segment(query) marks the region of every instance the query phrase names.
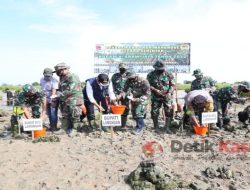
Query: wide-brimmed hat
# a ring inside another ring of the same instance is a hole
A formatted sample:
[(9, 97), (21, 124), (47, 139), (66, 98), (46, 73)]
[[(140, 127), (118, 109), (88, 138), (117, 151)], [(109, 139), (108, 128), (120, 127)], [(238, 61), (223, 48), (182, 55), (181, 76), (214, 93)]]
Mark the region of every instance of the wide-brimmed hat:
[(53, 72), (55, 72), (62, 69), (69, 69), (70, 67), (65, 63), (63, 62), (58, 64), (54, 67), (55, 71)]
[(118, 65), (119, 69), (123, 68), (127, 69), (127, 66), (123, 63), (121, 63)]
[(159, 60), (157, 60), (153, 66), (154, 69), (157, 70), (164, 70), (165, 68), (165, 66), (163, 62)]

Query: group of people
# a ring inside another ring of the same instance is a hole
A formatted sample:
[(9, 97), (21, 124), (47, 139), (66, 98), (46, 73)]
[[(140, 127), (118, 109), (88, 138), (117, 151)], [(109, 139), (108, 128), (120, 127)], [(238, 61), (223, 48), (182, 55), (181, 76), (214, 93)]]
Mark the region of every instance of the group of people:
[[(54, 71), (49, 68), (44, 68), (43, 77), (40, 81), (41, 91), (28, 84), (24, 85), (21, 92), (17, 96), (15, 102), (15, 106), (20, 106), (23, 111), (23, 115), (27, 118), (39, 118), (44, 119), (47, 113), (50, 123), (50, 130), (56, 132), (59, 130), (57, 126), (58, 120), (58, 109), (60, 109), (62, 115), (61, 124), (61, 128), (70, 136), (75, 136), (77, 132), (82, 126), (82, 120), (86, 117), (88, 121), (88, 130), (92, 131), (97, 127), (95, 120), (95, 108), (100, 112), (106, 114), (111, 112), (110, 105), (115, 105), (120, 104), (127, 107), (121, 117), (122, 125), (115, 128), (118, 130), (125, 130), (130, 109), (132, 116), (136, 123), (136, 127), (133, 133), (140, 134), (144, 127), (144, 119), (146, 116), (148, 104), (151, 102), (151, 116), (155, 130), (159, 130), (159, 118), (161, 106), (163, 109), (165, 124), (164, 128), (167, 133), (172, 133), (171, 127), (174, 117), (177, 104), (174, 100), (174, 94), (176, 87), (174, 75), (166, 70), (163, 61), (158, 60), (153, 64), (154, 70), (147, 74), (147, 78), (141, 77), (131, 70), (128, 69), (125, 64), (120, 63), (118, 67), (120, 72), (114, 74), (111, 78), (106, 74), (100, 74), (96, 77), (90, 78), (85, 81), (85, 85), (83, 88), (78, 76), (70, 72), (70, 67), (64, 63), (59, 63), (54, 67)], [(221, 128), (223, 124), (230, 124), (227, 113), (230, 102), (240, 103), (244, 102), (248, 98), (241, 98), (240, 95), (249, 91), (249, 83), (240, 84), (237, 88), (233, 87), (225, 87), (216, 92), (215, 85), (215, 81), (208, 77), (204, 76), (200, 69), (196, 69), (193, 74), (196, 78), (191, 85), (191, 90), (185, 97), (184, 115), (188, 117), (193, 124), (201, 125), (201, 113), (205, 111), (218, 111), (220, 107), (222, 110), (221, 114), (222, 122), (219, 121), (217, 125)], [(13, 114), (11, 121), (12, 130), (15, 135), (17, 129), (19, 115)], [(53, 72), (59, 77), (59, 81), (53, 77)], [(102, 131), (107, 129), (102, 125)]]
[[(197, 126), (200, 126), (202, 123), (202, 118), (201, 116), (203, 112), (211, 112), (215, 111), (218, 112), (218, 121), (216, 125), (212, 125), (212, 129), (218, 130), (223, 128), (227, 129), (231, 124), (230, 120), (229, 109), (232, 103), (240, 104), (238, 103), (244, 104), (249, 98), (250, 86), (250, 82), (243, 82), (237, 85), (224, 87), (216, 91), (215, 85), (215, 81), (210, 77), (204, 76), (200, 69), (196, 69), (193, 73), (196, 79), (191, 83), (191, 90), (185, 97), (185, 110), (184, 117), (187, 116), (186, 118), (190, 118), (192, 123)], [(248, 120), (250, 115), (250, 111), (248, 117), (245, 113), (244, 119), (240, 118), (238, 119), (246, 125), (246, 120)], [(188, 122), (188, 119), (184, 119), (184, 122)], [(238, 115), (243, 115), (240, 111)]]

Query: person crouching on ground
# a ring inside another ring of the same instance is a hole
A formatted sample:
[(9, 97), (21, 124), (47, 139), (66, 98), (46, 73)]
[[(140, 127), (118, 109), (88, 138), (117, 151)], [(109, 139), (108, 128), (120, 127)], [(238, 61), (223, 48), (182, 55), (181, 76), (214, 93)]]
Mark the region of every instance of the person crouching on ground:
[[(46, 97), (44, 93), (38, 90), (34, 87), (28, 84), (25, 84), (23, 87), (21, 92), (17, 95), (16, 100), (14, 106), (18, 106), (22, 108), (24, 117), (27, 119), (36, 118), (45, 119), (46, 115), (46, 107), (47, 103), (46, 101)], [(12, 115), (11, 118), (11, 130), (14, 136), (16, 135), (18, 128), (17, 129), (18, 123), (18, 115)], [(30, 110), (31, 108), (31, 112), (30, 114)]]
[[(109, 108), (110, 103), (117, 104), (116, 101), (116, 97), (113, 91), (112, 81), (111, 83), (107, 74), (100, 74), (96, 77), (87, 79), (86, 81), (86, 85), (83, 90), (84, 99), (84, 103), (86, 107), (87, 113), (87, 117), (89, 124), (88, 130), (92, 131), (95, 126), (95, 116), (94, 107), (95, 107), (101, 112), (105, 114), (106, 114), (110, 111)], [(102, 127), (103, 130), (106, 131), (106, 127)]]
[(185, 115), (189, 116), (190, 118), (190, 122), (196, 126), (201, 126), (202, 122), (202, 113), (205, 112), (213, 112), (214, 109), (213, 100), (212, 96), (205, 90), (192, 90), (194, 91), (190, 91), (184, 98), (186, 107), (185, 110)]

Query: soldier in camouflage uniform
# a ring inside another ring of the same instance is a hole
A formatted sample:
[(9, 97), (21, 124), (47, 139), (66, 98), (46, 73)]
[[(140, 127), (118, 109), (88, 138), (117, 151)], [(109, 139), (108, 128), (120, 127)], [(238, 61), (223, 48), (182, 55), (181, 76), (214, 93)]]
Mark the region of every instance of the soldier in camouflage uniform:
[(212, 91), (212, 93), (215, 89), (215, 82), (212, 78), (207, 76), (203, 76), (203, 74), (200, 69), (196, 69), (195, 71), (194, 69), (193, 75), (196, 79), (192, 81), (191, 86), (191, 91), (194, 90), (207, 89), (208, 91)]
[[(230, 118), (228, 114), (228, 110), (231, 103), (232, 102), (236, 103), (240, 103), (244, 104), (245, 102), (248, 98), (246, 98), (240, 97), (242, 93), (248, 93), (249, 91), (249, 86), (248, 86), (244, 84), (240, 84), (237, 86), (231, 87), (233, 86), (225, 87), (221, 88), (215, 95), (215, 100), (216, 110), (217, 110), (219, 114), (217, 115), (219, 116), (217, 125), (219, 126), (217, 127), (222, 127), (222, 125), (229, 125), (230, 123)], [(218, 111), (221, 109), (221, 112)]]
[(124, 63), (120, 63), (119, 66), (119, 73), (115, 73), (112, 77), (111, 79), (113, 86), (114, 92), (118, 101), (120, 101), (121, 105), (127, 106), (126, 107), (126, 108), (122, 116), (121, 115), (122, 123), (122, 128), (125, 128), (126, 126), (127, 118), (129, 111), (129, 100), (125, 97), (122, 96), (122, 92), (124, 88), (125, 84), (125, 83), (127, 80), (127, 74), (128, 74), (126, 66)]
[(144, 126), (144, 118), (146, 113), (146, 109), (147, 107), (150, 94), (150, 86), (147, 80), (140, 77), (135, 73), (132, 71), (127, 74), (128, 79), (125, 84), (123, 91), (123, 94), (127, 94), (127, 98), (131, 100), (131, 109), (133, 118), (135, 119), (137, 124), (134, 134), (139, 134), (142, 130)]
[[(25, 84), (23, 87), (21, 92), (17, 95), (14, 106), (18, 106), (22, 108), (23, 112), (24, 115), (26, 119), (37, 118), (39, 118), (44, 119), (46, 115), (46, 97), (44, 93), (36, 89), (32, 86), (28, 84)], [(13, 113), (13, 115), (11, 117), (11, 129), (14, 137), (17, 132), (18, 126), (18, 117), (20, 117), (20, 115)], [(29, 109), (29, 108), (31, 108), (31, 115)]]
[(158, 120), (159, 114), (159, 110), (163, 104), (166, 121), (165, 122), (166, 129), (168, 133), (171, 133), (170, 128), (171, 120), (172, 122), (174, 114), (173, 103), (173, 93), (175, 89), (175, 85), (174, 78), (173, 74), (166, 71), (165, 72), (165, 67), (163, 62), (159, 60), (158, 59), (153, 66), (155, 70), (151, 72), (147, 75), (147, 79), (149, 82), (151, 90), (151, 117), (153, 121), (154, 126), (155, 130), (159, 128)]
[(62, 116), (62, 121), (61, 119), (62, 127), (66, 132), (69, 136), (73, 136), (76, 134), (76, 130), (81, 127), (80, 119), (81, 113), (82, 115), (83, 100), (83, 96), (81, 87), (81, 83), (78, 76), (72, 73), (70, 73), (69, 69), (70, 67), (64, 63), (59, 63), (54, 67), (55, 69), (56, 74), (60, 77), (58, 94), (60, 101), (60, 108)]

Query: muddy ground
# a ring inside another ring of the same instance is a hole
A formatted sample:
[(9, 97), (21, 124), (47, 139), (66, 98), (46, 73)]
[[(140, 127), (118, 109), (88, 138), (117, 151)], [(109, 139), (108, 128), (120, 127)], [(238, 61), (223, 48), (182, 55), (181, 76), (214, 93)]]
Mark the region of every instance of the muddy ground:
[[(234, 125), (236, 126), (236, 130), (232, 132), (223, 130), (219, 131), (211, 131), (210, 136), (199, 136), (192, 133), (181, 132), (177, 130), (176, 134), (167, 134), (163, 131), (157, 134), (153, 129), (151, 120), (148, 116), (146, 120), (146, 127), (144, 131), (141, 135), (134, 135), (130, 132), (135, 124), (131, 119), (128, 124), (128, 130), (125, 132), (116, 132), (113, 138), (107, 133), (98, 138), (94, 133), (90, 133), (81, 132), (77, 137), (71, 138), (64, 134), (59, 136), (61, 142), (45, 142), (33, 143), (31, 138), (24, 139), (0, 138), (0, 190), (10, 189), (35, 190), (75, 189), (88, 190), (94, 189), (107, 190), (121, 190), (132, 189), (124, 181), (129, 174), (134, 170), (143, 159), (142, 149), (142, 145), (149, 141), (155, 140), (160, 142), (164, 148), (164, 153), (155, 161), (171, 178), (180, 180), (187, 184), (194, 184), (187, 189), (250, 189), (250, 158), (249, 149), (246, 151), (235, 149), (235, 146), (244, 143), (245, 147), (250, 147), (250, 134), (248, 128), (243, 128), (242, 124), (238, 123), (235, 111), (234, 105), (231, 110)], [(177, 153), (171, 152), (171, 143), (178, 140), (184, 147), (185, 143), (206, 142), (215, 144), (211, 146), (214, 151), (194, 152), (196, 151), (185, 152), (181, 150)], [(216, 169), (224, 166), (234, 173), (234, 177), (228, 179), (224, 179), (220, 177), (208, 177), (204, 171), (208, 168)], [(9, 128), (9, 121), (12, 107), (6, 107), (2, 102), (1, 109), (5, 111), (0, 118), (0, 133)], [(220, 146), (221, 141), (230, 140), (229, 145), (225, 147)], [(237, 105), (236, 112), (242, 110), (245, 106)], [(160, 117), (160, 123), (163, 128), (164, 122)]]

